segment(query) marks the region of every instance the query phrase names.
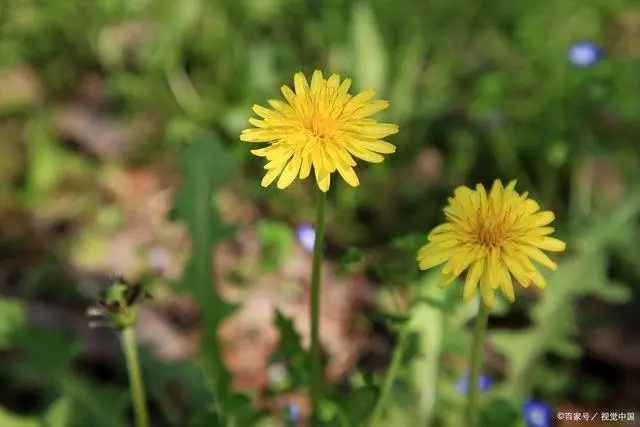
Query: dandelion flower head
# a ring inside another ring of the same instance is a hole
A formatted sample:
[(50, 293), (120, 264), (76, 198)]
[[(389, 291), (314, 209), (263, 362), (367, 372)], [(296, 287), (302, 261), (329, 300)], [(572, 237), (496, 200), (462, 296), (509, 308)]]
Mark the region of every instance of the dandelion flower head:
[(398, 127), (394, 124), (378, 122), (370, 116), (388, 107), (388, 102), (383, 100), (373, 100), (375, 89), (366, 89), (353, 97), (348, 93), (351, 83), (350, 79), (341, 80), (339, 75), (333, 74), (325, 80), (317, 69), (312, 76), (310, 84), (301, 72), (294, 75), (294, 90), (285, 85), (280, 89), (286, 101), (268, 100), (271, 109), (254, 104), (253, 111), (262, 118), (250, 118), (249, 123), (256, 127), (243, 130), (240, 137), (241, 141), (265, 143), (269, 146), (250, 151), (255, 155), (266, 158), (268, 162), (264, 167), (267, 171), (262, 180), (262, 186), (267, 187), (278, 177), (277, 187), (284, 190), (297, 178), (306, 179), (313, 168), (318, 187), (325, 192), (329, 190), (331, 174), (337, 171), (348, 184), (355, 187), (360, 183), (354, 170), (355, 158), (376, 164), (384, 160), (383, 154), (395, 153), (396, 146), (381, 139), (398, 132)]
[(512, 181), (505, 187), (497, 179), (488, 194), (482, 184), (477, 184), (475, 191), (463, 185), (457, 188), (444, 211), (447, 222), (434, 228), (427, 236), (428, 241), (419, 251), (417, 257), (420, 269), (424, 270), (443, 264), (440, 286), (445, 288), (467, 269), (463, 292), (463, 301), (471, 300), (479, 286), (483, 301), (490, 308), (493, 304), (495, 289), (499, 289), (511, 303), (515, 300), (512, 276), (525, 288), (532, 284), (540, 288), (546, 287), (546, 282), (531, 260), (554, 270), (558, 266), (543, 251), (564, 251), (565, 243), (549, 236), (555, 229), (548, 226), (555, 218), (553, 212), (540, 210), (540, 206), (525, 193), (519, 195), (515, 190), (516, 181)]

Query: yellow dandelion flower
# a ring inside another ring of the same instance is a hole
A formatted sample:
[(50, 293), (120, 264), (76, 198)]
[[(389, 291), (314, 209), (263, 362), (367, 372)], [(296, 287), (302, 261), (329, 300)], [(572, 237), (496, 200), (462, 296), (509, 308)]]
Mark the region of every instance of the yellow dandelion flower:
[(302, 180), (308, 177), (313, 166), (318, 187), (324, 192), (329, 190), (331, 173), (337, 171), (348, 184), (354, 187), (359, 186), (359, 180), (353, 168), (356, 164), (354, 157), (374, 164), (384, 161), (382, 154), (394, 153), (396, 146), (381, 139), (398, 132), (396, 124), (380, 123), (368, 117), (388, 107), (388, 102), (383, 100), (372, 100), (376, 91), (369, 88), (352, 97), (348, 92), (351, 82), (349, 78), (341, 82), (339, 75), (333, 74), (326, 80), (317, 69), (312, 75), (310, 86), (302, 72), (294, 75), (294, 91), (285, 85), (280, 88), (286, 101), (268, 100), (272, 110), (255, 104), (252, 110), (263, 119), (250, 118), (249, 123), (256, 127), (243, 130), (240, 137), (241, 141), (269, 143), (268, 147), (252, 150), (253, 155), (266, 158), (268, 162), (264, 167), (267, 171), (262, 180), (262, 186), (267, 187), (279, 176), (277, 187), (283, 189), (290, 185), (298, 175)]
[(512, 181), (505, 187), (497, 179), (488, 195), (482, 184), (478, 184), (475, 191), (465, 186), (458, 187), (444, 210), (447, 222), (434, 228), (427, 237), (428, 242), (419, 251), (417, 257), (420, 269), (425, 270), (445, 263), (439, 285), (444, 288), (450, 284), (464, 271), (468, 269), (463, 290), (463, 298), (465, 302), (471, 299), (479, 285), (483, 301), (489, 307), (493, 306), (494, 290), (499, 288), (510, 302), (515, 300), (512, 276), (523, 286), (527, 287), (532, 283), (540, 288), (546, 287), (546, 282), (531, 260), (554, 270), (558, 267), (543, 251), (564, 251), (565, 243), (549, 236), (555, 229), (548, 226), (555, 218), (553, 212), (540, 210), (538, 203), (528, 197), (528, 193), (518, 194), (514, 189), (517, 181)]

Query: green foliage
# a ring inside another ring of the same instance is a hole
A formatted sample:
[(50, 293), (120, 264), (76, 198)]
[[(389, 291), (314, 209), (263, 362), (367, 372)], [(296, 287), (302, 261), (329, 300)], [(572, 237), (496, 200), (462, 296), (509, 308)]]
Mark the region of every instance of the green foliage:
[[(534, 326), (525, 331), (497, 331), (491, 334), (491, 341), (496, 348), (508, 357), (509, 362), (507, 374), (508, 386), (514, 391), (524, 394), (529, 388), (532, 375), (544, 353), (551, 352), (564, 358), (575, 359), (581, 355), (581, 348), (576, 341), (577, 327), (575, 304), (580, 296), (595, 295), (605, 300), (616, 302), (626, 301), (629, 296), (628, 290), (613, 282), (607, 276), (607, 256), (605, 250), (617, 236), (632, 232), (634, 226), (632, 219), (640, 213), (640, 197), (632, 194), (627, 202), (618, 207), (609, 215), (604, 215), (578, 235), (575, 242), (577, 249), (570, 259), (563, 262), (561, 268), (548, 275), (549, 285), (541, 295), (541, 300), (531, 309), (531, 315)], [(537, 369), (535, 373), (540, 386), (550, 381), (552, 385), (560, 375), (557, 370), (547, 371), (548, 375), (540, 376), (544, 371)]]
[(61, 398), (51, 405), (42, 417), (32, 417), (15, 415), (7, 411), (0, 407), (0, 424), (4, 427), (64, 427), (69, 426), (72, 418), (71, 414), (73, 407), (70, 399)]
[[(443, 205), (455, 186), (514, 178), (546, 208), (554, 210), (568, 252), (557, 257), (558, 271), (544, 273), (550, 286), (536, 296), (519, 291), (515, 306), (499, 299), (491, 317), (509, 322), (513, 313), (531, 322), (520, 329), (490, 329), (490, 344), (506, 361), (490, 367), (498, 377), (495, 389), (482, 395), (481, 425), (517, 426), (520, 401), (534, 393), (555, 404), (565, 401), (572, 376), (585, 352), (580, 339), (590, 332), (578, 310), (584, 297), (640, 307), (639, 196), (640, 151), (637, 5), (633, 1), (547, 0), (540, 2), (429, 1), (247, 0), (202, 1), (136, 0), (62, 1), (6, 0), (0, 8), (0, 293), (0, 327), (1, 375), (7, 376), (10, 387), (36, 384), (44, 400), (40, 413), (18, 414), (0, 399), (0, 426), (123, 427), (127, 402), (124, 384), (101, 387), (75, 369), (81, 346), (64, 331), (31, 326), (27, 300), (63, 301), (77, 289), (52, 283), (55, 270), (68, 262), (81, 272), (103, 270), (114, 232), (127, 224), (129, 206), (106, 206), (95, 178), (104, 168), (182, 170), (182, 182), (175, 201), (176, 219), (186, 226), (192, 243), (191, 258), (174, 290), (190, 293), (202, 311), (202, 347), (195, 363), (165, 364), (145, 352), (143, 364), (149, 395), (169, 424), (194, 427), (273, 426), (283, 424), (253, 410), (250, 399), (233, 391), (231, 374), (223, 364), (217, 329), (236, 309), (222, 298), (213, 279), (212, 249), (235, 230), (222, 222), (212, 197), (235, 176), (239, 179), (229, 187), (238, 198), (256, 200), (263, 218), (252, 224), (260, 242), (261, 269), (243, 259), (228, 277), (251, 287), (263, 271), (276, 275), (293, 252), (294, 237), (288, 224), (310, 218), (307, 187), (296, 183), (284, 193), (259, 187), (260, 166), (237, 136), (246, 125), (252, 104), (279, 97), (278, 86), (290, 83), (294, 71), (319, 69), (352, 78), (354, 88), (372, 87), (391, 104), (378, 118), (399, 123), (400, 133), (390, 139), (399, 149), (382, 164), (357, 168), (362, 185), (356, 190), (334, 180), (328, 203), (328, 240), (339, 249), (341, 279), (364, 274), (375, 286), (377, 307), (367, 310), (367, 321), (387, 331), (396, 347), (381, 349), (371, 372), (357, 365), (348, 374), (346, 391), (328, 384), (323, 410), (326, 426), (363, 426), (377, 401), (393, 356), (401, 362), (393, 374), (384, 425), (460, 427), (465, 398), (453, 385), (465, 372), (475, 303), (460, 304), (461, 282), (441, 291), (435, 275), (419, 273), (414, 258), (429, 229), (441, 221)], [(285, 391), (305, 391), (307, 356), (291, 320), (276, 312), (275, 324), (282, 338), (270, 361), (286, 364), (289, 376)], [(94, 155), (90, 135), (104, 143), (121, 130), (78, 117), (62, 121), (68, 105), (123, 125), (128, 136), (124, 152), (112, 159)], [(577, 68), (567, 60), (567, 50), (578, 40), (590, 40), (603, 48), (604, 57), (592, 67)], [(578, 397), (596, 407), (607, 389), (595, 378), (585, 381)], [(186, 410), (176, 408), (165, 390), (178, 382), (189, 400)], [(41, 249), (52, 262), (23, 263), (22, 258), (42, 258)], [(72, 233), (52, 231), (64, 222), (71, 224)], [(66, 236), (76, 242), (73, 256), (66, 251)]]
[(290, 227), (285, 224), (262, 220), (256, 226), (256, 230), (261, 248), (261, 256), (262, 266), (268, 271), (272, 271), (276, 269), (291, 256), (295, 237)]
[(27, 318), (26, 308), (22, 302), (18, 300), (5, 298), (0, 298), (0, 350), (5, 350), (10, 347), (14, 337), (14, 334), (18, 331), (25, 325)]
[(278, 346), (272, 354), (270, 359), (272, 363), (284, 363), (288, 372), (290, 378), (284, 391), (289, 390), (295, 390), (308, 384), (308, 377), (310, 362), (309, 353), (302, 347), (301, 338), (295, 328), (294, 322), (277, 311), (275, 322), (279, 335), (279, 342)]
[(237, 422), (243, 425), (251, 425), (255, 416), (247, 410), (249, 403), (243, 396), (234, 392), (231, 387), (231, 377), (222, 360), (220, 343), (217, 332), (221, 322), (231, 314), (235, 307), (223, 300), (217, 291), (212, 279), (212, 251), (214, 246), (229, 234), (230, 228), (224, 225), (213, 205), (212, 198), (214, 191), (231, 177), (234, 170), (234, 161), (226, 152), (215, 135), (211, 134), (201, 137), (186, 149), (183, 158), (184, 181), (176, 199), (176, 217), (185, 221), (193, 242), (193, 252), (179, 287), (189, 292), (200, 305), (202, 318), (201, 365), (213, 395), (215, 412), (221, 423)]

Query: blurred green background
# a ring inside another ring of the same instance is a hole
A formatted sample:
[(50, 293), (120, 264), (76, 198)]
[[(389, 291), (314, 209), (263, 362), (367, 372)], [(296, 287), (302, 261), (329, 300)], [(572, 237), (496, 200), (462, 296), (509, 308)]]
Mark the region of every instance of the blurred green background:
[[(286, 191), (260, 188), (261, 163), (237, 137), (251, 115), (251, 105), (279, 97), (279, 86), (292, 83), (293, 72), (320, 70), (352, 78), (355, 90), (373, 86), (391, 105), (378, 119), (398, 123), (401, 131), (390, 139), (399, 149), (382, 164), (357, 167), (362, 186), (333, 185), (329, 195), (327, 265), (322, 326), (328, 373), (327, 425), (360, 425), (393, 356), (406, 358), (394, 384), (389, 425), (459, 426), (463, 397), (454, 384), (465, 373), (469, 342), (467, 323), (475, 309), (458, 304), (459, 286), (446, 293), (435, 288), (434, 275), (419, 275), (413, 258), (427, 231), (442, 220), (442, 208), (455, 186), (513, 179), (557, 217), (557, 235), (569, 244), (543, 293), (519, 290), (516, 305), (500, 304), (490, 322), (491, 340), (484, 371), (495, 379), (490, 402), (506, 401), (510, 409), (487, 407), (488, 414), (519, 413), (523, 398), (536, 398), (560, 410), (637, 412), (640, 392), (640, 3), (630, 0), (457, 1), (221, 0), (2, 0), (0, 8), (0, 426), (121, 426), (129, 416), (125, 371), (116, 336), (109, 331), (87, 329), (84, 313), (107, 275), (118, 274), (156, 286), (137, 331), (145, 347), (143, 363), (154, 425), (196, 425), (211, 401), (194, 358), (203, 324), (221, 326), (224, 364), (232, 374), (223, 385), (245, 391), (274, 417), (260, 425), (283, 425), (286, 402), (306, 410), (295, 356), (300, 348), (276, 344), (278, 331), (287, 343), (299, 340), (286, 319), (292, 318), (304, 342), (309, 257), (294, 236), (297, 224), (313, 221), (314, 195), (309, 182), (296, 182)], [(207, 324), (188, 295), (191, 281), (179, 279), (190, 253), (201, 253), (215, 242), (215, 303), (197, 297), (202, 312), (221, 312), (221, 298), (238, 302), (237, 320), (222, 326), (222, 313)], [(171, 221), (174, 213), (211, 194), (188, 185), (207, 181), (215, 200), (211, 241), (189, 244), (204, 224)], [(570, 49), (580, 42), (592, 43), (601, 54), (591, 63), (578, 64)], [(482, 425), (516, 425), (490, 418)], [(271, 317), (277, 307), (287, 318)], [(190, 189), (175, 197), (178, 186)]]

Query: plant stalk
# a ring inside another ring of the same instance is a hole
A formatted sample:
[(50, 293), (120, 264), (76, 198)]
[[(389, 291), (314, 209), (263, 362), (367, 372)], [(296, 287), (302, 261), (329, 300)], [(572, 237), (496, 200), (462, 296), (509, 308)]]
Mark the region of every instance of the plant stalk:
[(478, 315), (476, 316), (471, 356), (470, 357), (470, 373), (468, 387), (468, 398), (467, 409), (465, 419), (465, 423), (466, 427), (476, 427), (477, 423), (478, 412), (479, 390), (478, 385), (483, 359), (483, 352), (489, 314), (490, 310), (480, 298), (479, 309)]
[(311, 364), (310, 369), (310, 391), (311, 407), (312, 411), (311, 416), (311, 425), (314, 427), (319, 425), (319, 416), (318, 418), (319, 402), (321, 397), (322, 383), (324, 378), (320, 352), (319, 328), (320, 314), (320, 296), (321, 272), (324, 244), (324, 232), (326, 197), (326, 193), (317, 188), (317, 200), (316, 223), (315, 238), (313, 252), (310, 299), (311, 348), (310, 360)]
[(136, 423), (136, 427), (149, 427), (149, 421), (146, 402), (145, 392), (143, 383), (141, 373), (134, 330), (131, 326), (122, 330), (122, 340), (123, 350), (125, 354), (130, 384), (130, 388), (135, 416)]
[(402, 324), (399, 333), (399, 337), (398, 342), (392, 356), (391, 364), (384, 379), (381, 389), (380, 395), (374, 408), (368, 425), (371, 427), (383, 426), (384, 416), (384, 410), (391, 393), (392, 387), (400, 369), (402, 360), (407, 343), (408, 332), (406, 324)]

